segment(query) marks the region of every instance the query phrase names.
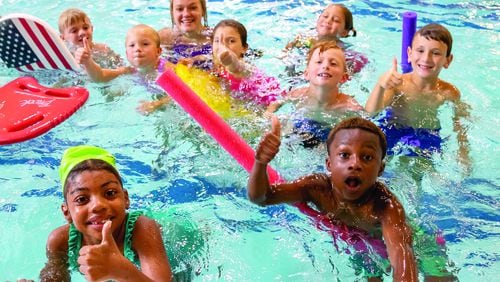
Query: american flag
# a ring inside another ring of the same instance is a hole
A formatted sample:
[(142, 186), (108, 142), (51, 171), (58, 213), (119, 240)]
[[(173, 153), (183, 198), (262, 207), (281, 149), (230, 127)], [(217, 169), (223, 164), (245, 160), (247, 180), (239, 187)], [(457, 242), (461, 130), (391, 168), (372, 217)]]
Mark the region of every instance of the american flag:
[(76, 71), (81, 69), (57, 33), (46, 23), (30, 15), (24, 14), (12, 14), (4, 17), (0, 18), (0, 60), (3, 61), (8, 68), (14, 68), (25, 72), (40, 69), (52, 69)]

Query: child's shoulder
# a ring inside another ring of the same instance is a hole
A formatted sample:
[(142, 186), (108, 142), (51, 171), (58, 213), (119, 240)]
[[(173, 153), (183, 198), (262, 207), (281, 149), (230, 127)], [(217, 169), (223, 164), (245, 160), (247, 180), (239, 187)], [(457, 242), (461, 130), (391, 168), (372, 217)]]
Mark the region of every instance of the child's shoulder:
[(456, 86), (448, 82), (441, 79), (438, 79), (437, 86), (437, 90), (440, 91), (447, 101), (448, 100), (455, 101), (460, 99), (460, 92)]
[(387, 186), (378, 180), (375, 184), (371, 194), (371, 199), (373, 202), (373, 209), (374, 213), (383, 213), (390, 209), (395, 208), (399, 208), (403, 209), (402, 205), (397, 198)]
[(47, 249), (51, 251), (52, 252), (65, 252), (68, 250), (69, 230), (69, 224), (65, 224), (65, 225), (59, 227), (55, 229), (49, 234), (47, 242)]
[(159, 228), (159, 224), (153, 219), (147, 216), (142, 214), (138, 214), (137, 221), (136, 219), (133, 231), (134, 235), (135, 236), (140, 233), (144, 233), (146, 234), (155, 228)]
[(303, 87), (299, 88), (296, 88), (287, 93), (288, 98), (303, 98), (307, 96), (308, 87)]

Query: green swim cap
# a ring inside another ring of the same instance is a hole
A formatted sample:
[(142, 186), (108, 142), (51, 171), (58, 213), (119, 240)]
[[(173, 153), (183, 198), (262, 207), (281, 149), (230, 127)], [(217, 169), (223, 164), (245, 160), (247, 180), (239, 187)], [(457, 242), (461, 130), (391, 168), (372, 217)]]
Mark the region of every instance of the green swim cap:
[(112, 166), (116, 169), (116, 165), (115, 158), (107, 151), (101, 148), (93, 146), (87, 145), (80, 145), (78, 146), (70, 147), (64, 152), (59, 169), (59, 172), (62, 186), (63, 194), (66, 180), (71, 170), (77, 165), (85, 160), (96, 159), (104, 161)]

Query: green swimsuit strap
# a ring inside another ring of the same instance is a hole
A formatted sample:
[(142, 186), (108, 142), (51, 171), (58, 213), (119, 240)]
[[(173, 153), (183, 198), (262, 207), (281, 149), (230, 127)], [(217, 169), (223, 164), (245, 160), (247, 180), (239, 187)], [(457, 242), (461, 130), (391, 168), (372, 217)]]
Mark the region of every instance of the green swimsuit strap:
[[(82, 239), (82, 234), (75, 227), (71, 222), (69, 229), (68, 246), (68, 264), (70, 270), (79, 270), (79, 265), (77, 261), (79, 256), (79, 250), (81, 249)], [(136, 255), (132, 248), (132, 236), (134, 227), (136, 222), (138, 218), (143, 213), (140, 211), (135, 211), (128, 214), (127, 216), (125, 228), (124, 247), (124, 256), (132, 262), (137, 264)]]
[(142, 215), (142, 211), (134, 211), (129, 213), (127, 219), (125, 228), (124, 249), (124, 256), (130, 261), (134, 263), (138, 263), (136, 259), (136, 255), (132, 248), (132, 237), (133, 231), (135, 227), (135, 224), (138, 218)]
[(69, 228), (68, 247), (68, 265), (70, 270), (78, 270), (79, 266), (78, 262), (77, 262), (79, 255), (79, 251), (81, 247), (82, 235), (75, 227), (73, 223), (71, 223)]

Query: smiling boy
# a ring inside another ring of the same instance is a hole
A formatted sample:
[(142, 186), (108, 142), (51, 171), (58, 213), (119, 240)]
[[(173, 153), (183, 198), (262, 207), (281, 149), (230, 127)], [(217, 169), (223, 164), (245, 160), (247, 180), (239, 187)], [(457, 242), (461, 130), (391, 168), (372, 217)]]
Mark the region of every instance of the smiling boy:
[[(415, 136), (413, 144), (420, 144), (418, 151), (428, 152), (440, 151), (440, 145), (439, 130), (441, 126), (438, 116), (438, 109), (446, 103), (451, 102), (454, 110), (453, 125), (456, 132), (459, 145), (459, 161), (469, 167), (468, 143), (465, 131), (460, 123), (460, 119), (468, 116), (467, 105), (460, 100), (460, 92), (454, 85), (439, 78), (440, 71), (449, 67), (453, 59), (452, 51), (452, 36), (446, 28), (438, 24), (429, 24), (416, 31), (411, 47), (408, 47), (408, 61), (412, 64), (413, 72), (402, 74), (397, 71), (397, 59), (394, 59), (392, 67), (380, 77), (379, 81), (372, 91), (366, 103), (365, 110), (370, 113), (377, 113), (386, 107), (390, 107), (390, 115), (392, 128), (401, 130), (407, 133), (389, 132), (385, 131), (391, 141), (394, 135), (400, 135), (405, 137), (411, 134)], [(388, 143), (390, 152), (393, 146), (392, 141)]]

